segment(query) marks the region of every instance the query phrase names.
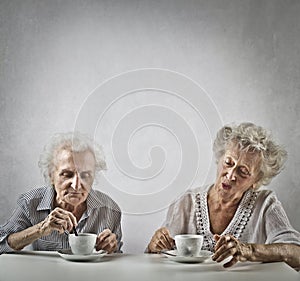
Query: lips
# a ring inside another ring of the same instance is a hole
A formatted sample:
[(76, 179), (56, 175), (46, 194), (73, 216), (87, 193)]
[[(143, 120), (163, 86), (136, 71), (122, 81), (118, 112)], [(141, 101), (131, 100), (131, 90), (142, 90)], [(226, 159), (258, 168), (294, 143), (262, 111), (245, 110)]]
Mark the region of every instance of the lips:
[(71, 192), (67, 194), (70, 196), (77, 196), (81, 194), (82, 193), (75, 192)]
[(226, 190), (230, 190), (231, 189), (231, 185), (224, 183), (222, 183), (222, 188)]

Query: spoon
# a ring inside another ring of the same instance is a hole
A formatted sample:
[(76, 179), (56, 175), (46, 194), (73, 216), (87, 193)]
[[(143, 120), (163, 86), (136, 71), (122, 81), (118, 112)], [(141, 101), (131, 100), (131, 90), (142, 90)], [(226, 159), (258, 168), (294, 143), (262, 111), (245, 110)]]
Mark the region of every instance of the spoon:
[(174, 254), (173, 254), (167, 251), (162, 250), (161, 252), (160, 250), (160, 253), (165, 254), (167, 255), (176, 257), (178, 255)]
[(78, 237), (78, 234), (75, 227), (73, 227), (73, 231), (76, 237), (77, 235)]

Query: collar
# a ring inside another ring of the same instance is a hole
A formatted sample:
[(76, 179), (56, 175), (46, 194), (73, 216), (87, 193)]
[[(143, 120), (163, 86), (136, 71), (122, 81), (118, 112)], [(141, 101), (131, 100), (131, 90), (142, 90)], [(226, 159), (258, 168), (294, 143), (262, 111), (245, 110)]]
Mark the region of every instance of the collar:
[(47, 186), (46, 188), (45, 186), (45, 191), (41, 200), (38, 206), (37, 207), (37, 211), (42, 210), (51, 210), (53, 205), (53, 201), (55, 196), (55, 191), (53, 187), (51, 186)]

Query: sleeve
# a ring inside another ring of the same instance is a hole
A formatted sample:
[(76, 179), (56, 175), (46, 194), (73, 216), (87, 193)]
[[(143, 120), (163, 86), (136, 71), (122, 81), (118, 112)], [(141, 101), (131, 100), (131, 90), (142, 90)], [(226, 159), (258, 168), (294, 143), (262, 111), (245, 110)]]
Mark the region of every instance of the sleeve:
[(193, 196), (191, 192), (186, 192), (185, 194), (181, 196), (178, 200), (172, 203), (169, 208), (167, 214), (166, 219), (162, 226), (166, 227), (170, 232), (171, 236), (176, 236), (174, 235), (188, 233), (189, 231), (190, 226), (193, 225), (194, 215), (194, 213)]
[(300, 245), (300, 233), (294, 229), (291, 225), (287, 216), (279, 200), (278, 201), (276, 197), (272, 197), (272, 202), (269, 207), (266, 211), (265, 215), (266, 223), (265, 228), (266, 226), (266, 231), (267, 237), (266, 244), (277, 243), (290, 243)]
[(18, 232), (32, 226), (32, 225), (29, 219), (29, 214), (27, 204), (25, 199), (21, 197), (20, 197), (17, 202), (17, 207), (14, 211), (10, 218), (8, 219), (6, 223), (0, 226), (0, 254), (13, 251), (13, 249), (8, 245), (7, 238), (10, 234)]
[[(122, 213), (120, 208), (119, 207), (112, 199), (108, 198), (108, 202), (106, 208), (106, 223), (105, 228), (112, 230), (110, 231), (116, 235), (116, 237), (118, 245), (116, 252), (122, 252), (121, 248), (123, 244), (122, 239), (122, 234), (121, 221)], [(103, 222), (101, 219), (99, 222), (99, 226), (100, 228), (98, 232), (101, 232), (103, 229)]]
[(117, 214), (115, 215), (114, 226), (112, 229), (112, 232), (116, 234), (117, 241), (118, 243), (118, 247), (116, 252), (122, 253), (121, 248), (123, 244), (122, 239), (121, 219), (121, 211), (118, 212), (116, 211)]

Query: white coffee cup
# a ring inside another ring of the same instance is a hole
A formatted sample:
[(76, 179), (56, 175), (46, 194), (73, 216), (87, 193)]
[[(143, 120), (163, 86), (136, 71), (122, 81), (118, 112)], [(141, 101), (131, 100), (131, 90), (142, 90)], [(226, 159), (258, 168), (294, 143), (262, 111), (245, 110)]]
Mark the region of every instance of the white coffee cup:
[(177, 250), (177, 254), (180, 256), (188, 256), (190, 257), (195, 256), (199, 256), (202, 247), (203, 241), (203, 236), (201, 235), (187, 234), (183, 234), (179, 235), (175, 235), (175, 242)]
[(72, 253), (78, 255), (88, 255), (92, 253), (95, 247), (97, 236), (96, 234), (88, 233), (79, 233), (77, 237), (75, 234), (69, 234), (69, 242), (71, 249)]

